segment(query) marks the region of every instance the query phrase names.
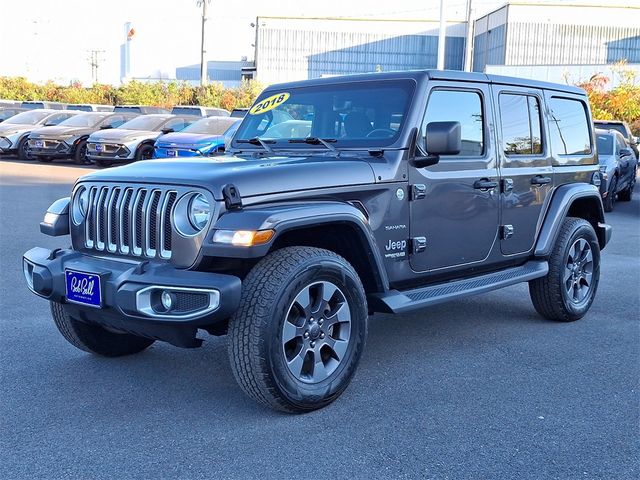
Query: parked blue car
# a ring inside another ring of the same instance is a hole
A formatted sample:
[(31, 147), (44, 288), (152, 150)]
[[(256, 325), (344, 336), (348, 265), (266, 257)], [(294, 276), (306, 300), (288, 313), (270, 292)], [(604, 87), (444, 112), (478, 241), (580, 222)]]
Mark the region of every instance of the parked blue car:
[(215, 116), (200, 119), (179, 132), (164, 134), (157, 139), (154, 146), (154, 158), (162, 158), (189, 157), (214, 155), (224, 151), (225, 146), (232, 138), (241, 122), (239, 118)]

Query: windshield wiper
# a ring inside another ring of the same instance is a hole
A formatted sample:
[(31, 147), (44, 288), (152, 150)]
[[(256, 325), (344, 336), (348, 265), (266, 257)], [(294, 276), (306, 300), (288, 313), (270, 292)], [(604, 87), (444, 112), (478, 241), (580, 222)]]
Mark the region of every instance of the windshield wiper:
[(325, 139), (317, 137), (305, 137), (307, 138), (294, 139), (290, 139), (288, 143), (304, 143), (313, 145), (317, 145), (321, 144), (334, 153), (338, 156), (340, 152), (330, 143), (335, 143), (337, 140), (334, 138), (325, 138)]
[(248, 143), (254, 145), (259, 145), (263, 147), (266, 151), (270, 153), (274, 153), (273, 149), (267, 144), (271, 144), (276, 143), (275, 140), (263, 139), (258, 137), (254, 137), (249, 139), (237, 139), (235, 143)]

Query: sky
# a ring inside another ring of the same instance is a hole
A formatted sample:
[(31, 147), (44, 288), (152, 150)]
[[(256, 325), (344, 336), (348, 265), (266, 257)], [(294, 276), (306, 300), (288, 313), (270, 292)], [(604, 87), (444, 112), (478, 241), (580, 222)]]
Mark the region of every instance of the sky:
[[(98, 78), (101, 83), (120, 83), (120, 46), (126, 37), (125, 23), (130, 21), (136, 33), (132, 43), (132, 74), (148, 75), (155, 71), (174, 77), (176, 67), (197, 64), (200, 60), (200, 9), (195, 0), (0, 0), (0, 76), (23, 76), (32, 81), (41, 82), (52, 80), (63, 85), (76, 80), (88, 86), (93, 81), (90, 63), (91, 50), (99, 50)], [(251, 24), (259, 16), (355, 17), (362, 18), (439, 19), (439, 0), (400, 0), (380, 2), (369, 0), (211, 0), (207, 25), (207, 59), (212, 60), (239, 60), (244, 56), (252, 59), (255, 32)], [(466, 0), (445, 0), (447, 20), (464, 20)], [(503, 5), (506, 0), (471, 0), (475, 17)], [(590, 3), (640, 4), (640, 0), (556, 0), (552, 3)]]

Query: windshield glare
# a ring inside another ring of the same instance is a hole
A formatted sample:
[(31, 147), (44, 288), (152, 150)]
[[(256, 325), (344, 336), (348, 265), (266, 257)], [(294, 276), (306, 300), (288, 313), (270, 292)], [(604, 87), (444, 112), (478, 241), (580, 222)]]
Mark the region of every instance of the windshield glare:
[(223, 135), (235, 124), (240, 122), (240, 120), (227, 117), (211, 117), (207, 118), (204, 118), (195, 122), (182, 130), (185, 133), (203, 134), (216, 135)]
[(59, 126), (72, 127), (94, 127), (98, 125), (106, 116), (106, 115), (91, 113), (87, 114), (81, 114), (75, 115), (66, 120), (60, 123)]
[(4, 123), (9, 124), (23, 124), (32, 125), (36, 124), (45, 118), (52, 114), (51, 112), (41, 111), (35, 111), (31, 111), (23, 112), (16, 115), (4, 121)]
[(160, 128), (164, 124), (168, 117), (139, 116), (129, 121), (124, 123), (117, 128), (121, 129), (138, 130), (145, 131), (154, 131)]
[(613, 135), (597, 135), (597, 150), (599, 155), (613, 155)]
[(269, 91), (262, 94), (248, 113), (234, 138), (246, 140), (256, 137), (278, 141), (289, 144), (288, 140), (312, 137), (336, 139), (335, 146), (380, 146), (392, 144), (397, 138), (405, 120), (414, 88), (414, 82), (407, 80), (394, 80), (322, 85)]

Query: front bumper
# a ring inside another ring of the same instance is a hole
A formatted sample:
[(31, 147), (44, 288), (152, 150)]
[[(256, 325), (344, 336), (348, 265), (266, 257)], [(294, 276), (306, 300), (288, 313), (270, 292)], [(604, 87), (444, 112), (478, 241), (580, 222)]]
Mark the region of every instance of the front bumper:
[[(163, 340), (178, 346), (189, 347), (198, 346), (200, 341), (195, 338), (196, 330), (228, 319), (238, 307), (241, 293), (241, 280), (233, 275), (182, 270), (165, 263), (156, 262), (109, 259), (83, 254), (73, 250), (51, 250), (35, 247), (24, 254), (23, 265), (29, 288), (38, 295), (51, 301), (61, 303), (69, 315), (78, 320), (95, 323), (117, 331), (134, 333), (142, 336)], [(67, 298), (65, 274), (66, 269), (95, 274), (100, 277), (101, 291), (101, 304), (100, 308), (68, 302)], [(192, 309), (166, 313), (155, 311), (150, 296), (155, 291), (168, 290), (178, 295), (185, 294), (192, 295), (183, 303)], [(195, 296), (203, 292), (210, 293), (208, 304), (193, 301)], [(215, 307), (212, 302), (214, 297), (217, 301)]]
[(50, 139), (28, 139), (29, 152), (32, 156), (39, 157), (63, 158), (73, 154), (73, 145), (70, 145), (63, 141)]
[(111, 143), (107, 143), (89, 142), (87, 145), (87, 158), (91, 161), (95, 162), (96, 160), (119, 161), (132, 160), (135, 155), (135, 149), (123, 144)]

